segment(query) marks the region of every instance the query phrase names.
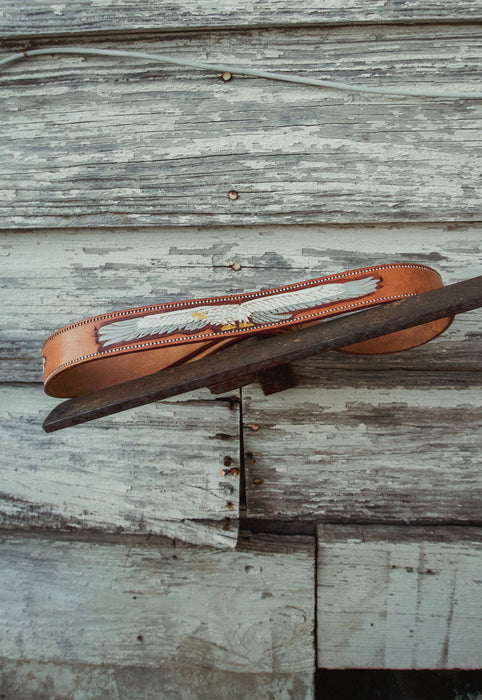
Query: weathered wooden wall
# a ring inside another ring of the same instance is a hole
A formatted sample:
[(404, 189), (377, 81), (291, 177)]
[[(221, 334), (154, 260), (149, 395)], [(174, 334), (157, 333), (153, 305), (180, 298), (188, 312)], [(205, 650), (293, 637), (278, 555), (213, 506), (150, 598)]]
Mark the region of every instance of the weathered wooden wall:
[[(238, 75), (225, 84), (218, 74), (187, 68), (101, 57), (65, 56), (60, 62), (47, 58), (35, 59), (35, 68), (22, 61), (2, 76), (6, 128), (11, 139), (1, 161), (7, 179), (0, 211), (4, 223), (17, 227), (91, 225), (171, 225), (357, 223), (387, 221), (477, 221), (481, 194), (478, 161), (480, 146), (480, 110), (478, 101), (428, 100), (417, 98), (390, 98), (263, 81)], [(281, 28), (128, 38), (132, 49), (227, 63), (330, 78), (340, 81), (378, 85), (450, 88), (452, 84), (461, 90), (481, 82), (481, 34), (476, 26), (390, 27)], [(103, 38), (102, 47), (119, 47), (119, 41)], [(76, 40), (77, 45), (99, 45), (96, 41)], [(240, 197), (233, 201), (226, 196), (234, 188)], [(48, 44), (66, 43), (64, 37)]]
[[(372, 96), (270, 82), (238, 75), (225, 84), (216, 73), (123, 59), (48, 56), (19, 63), (0, 74), (2, 140), (0, 144), (0, 297), (4, 320), (0, 333), (0, 428), (2, 447), (0, 494), (2, 619), (0, 630), (0, 688), (5, 698), (95, 698), (182, 697), (312, 698), (314, 668), (475, 668), (482, 663), (481, 617), (480, 312), (459, 316), (446, 334), (424, 347), (392, 356), (362, 358), (335, 352), (295, 364), (299, 387), (267, 398), (253, 385), (217, 398), (203, 390), (48, 436), (40, 425), (53, 400), (42, 395), (40, 346), (50, 332), (75, 319), (143, 303), (254, 290), (371, 264), (407, 261), (434, 265), (448, 284), (480, 273), (481, 101)], [(372, 2), (369, 8), (348, 0), (304, 4), (302, 12), (288, 3), (174, 3), (78, 2), (66, 4), (4, 0), (0, 13), (2, 55), (29, 47), (70, 45), (129, 48), (373, 85), (467, 89), (481, 83), (481, 2)]]

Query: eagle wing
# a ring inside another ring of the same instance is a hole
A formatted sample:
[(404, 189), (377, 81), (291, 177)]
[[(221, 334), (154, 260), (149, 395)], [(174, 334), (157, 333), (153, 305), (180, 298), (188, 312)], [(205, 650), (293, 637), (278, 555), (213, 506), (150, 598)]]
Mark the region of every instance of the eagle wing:
[(323, 306), (335, 302), (364, 296), (376, 291), (379, 280), (373, 277), (339, 283), (330, 283), (306, 288), (292, 292), (281, 293), (253, 299), (242, 304), (243, 311), (253, 323), (273, 323), (289, 319), (297, 311)]
[(377, 289), (378, 280), (372, 277), (340, 283), (331, 283), (252, 299), (240, 304), (209, 305), (164, 312), (107, 323), (97, 329), (97, 340), (105, 347), (132, 342), (154, 336), (167, 336), (175, 333), (194, 332), (210, 327), (221, 326), (230, 326), (234, 329), (237, 323), (249, 321), (254, 324), (268, 324), (290, 319), (294, 312), (367, 295)]
[(197, 307), (165, 312), (108, 323), (100, 327), (97, 331), (97, 340), (106, 347), (121, 343), (127, 343), (153, 336), (171, 335), (177, 332), (185, 332), (198, 331), (214, 325), (230, 323), (236, 318), (238, 305), (215, 305), (211, 306)]

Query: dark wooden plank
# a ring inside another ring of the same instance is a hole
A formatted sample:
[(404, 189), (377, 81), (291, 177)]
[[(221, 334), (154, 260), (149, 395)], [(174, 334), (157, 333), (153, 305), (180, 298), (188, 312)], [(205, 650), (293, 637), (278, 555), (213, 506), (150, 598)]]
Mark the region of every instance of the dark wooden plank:
[[(29, 227), (171, 225), (368, 223), (394, 221), (467, 221), (480, 219), (480, 149), (481, 119), (479, 102), (364, 95), (239, 77), (224, 84), (219, 73), (122, 59), (74, 57), (28, 59), (0, 73), (4, 110), (0, 226)], [(476, 26), (421, 27), (353, 27), (196, 34), (130, 42), (130, 48), (174, 54), (182, 58), (207, 57), (211, 63), (228, 58), (249, 66), (361, 84), (399, 88), (472, 89), (481, 83), (480, 34)], [(240, 195), (233, 201), (227, 194), (234, 189)], [(118, 49), (118, 42), (104, 44)]]

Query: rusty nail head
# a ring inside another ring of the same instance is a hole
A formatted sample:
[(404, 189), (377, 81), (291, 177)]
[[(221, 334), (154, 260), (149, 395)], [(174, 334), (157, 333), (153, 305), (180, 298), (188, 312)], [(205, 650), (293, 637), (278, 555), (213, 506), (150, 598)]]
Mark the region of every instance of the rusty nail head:
[(233, 502), (232, 501), (228, 501), (226, 504), (226, 505), (229, 509), (233, 509), (235, 506)]
[(235, 262), (231, 265), (231, 266), (233, 270), (238, 271), (241, 269), (241, 265), (239, 263)]
[(259, 424), (252, 424), (251, 427), (252, 430), (255, 431), (259, 430), (260, 427)]
[(257, 477), (253, 479), (253, 483), (256, 485), (259, 485), (263, 483), (263, 480), (261, 478)]
[(232, 79), (232, 75), (231, 72), (227, 71), (224, 71), (222, 75), (222, 80), (226, 82)]
[(224, 466), (227, 467), (231, 466), (231, 465), (233, 461), (232, 457), (228, 456), (225, 456), (223, 462)]
[(225, 476), (235, 476), (239, 475), (240, 471), (237, 467), (233, 467), (231, 468), (224, 468), (222, 471), (222, 475)]
[(234, 201), (235, 199), (236, 201), (239, 197), (239, 193), (235, 190), (231, 190), (228, 194), (228, 198)]

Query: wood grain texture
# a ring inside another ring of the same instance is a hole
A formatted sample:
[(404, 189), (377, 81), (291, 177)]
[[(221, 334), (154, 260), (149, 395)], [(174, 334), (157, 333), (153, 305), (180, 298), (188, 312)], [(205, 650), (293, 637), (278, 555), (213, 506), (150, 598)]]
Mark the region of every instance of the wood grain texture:
[(157, 533), (199, 544), (209, 544), (215, 547), (235, 547), (239, 501), (239, 476), (223, 473), (225, 456), (231, 457), (233, 466), (239, 465), (239, 423), (238, 404), (227, 399), (213, 400), (207, 391), (189, 394), (180, 401), (172, 400), (97, 421), (86, 429), (73, 430), (53, 439), (42, 432), (41, 422), (55, 401), (45, 396), (40, 386), (3, 387), (0, 392), (0, 431), (2, 446), (2, 480), (0, 500), (0, 522), (3, 527), (25, 529), (46, 528), (58, 530), (93, 530), (103, 532)]
[(480, 471), (481, 427), (482, 419), (480, 381), (475, 373), (456, 374), (405, 371), (379, 372), (350, 372), (325, 370), (316, 377), (295, 367), (300, 381), (299, 387), (265, 398), (253, 384), (243, 389), (244, 446), (246, 454), (247, 517), (281, 520), (298, 519), (351, 522), (461, 523), (482, 522), (482, 482)]
[(57, 541), (43, 537), (17, 537), (3, 534), (1, 547), (2, 627), (0, 631), (0, 656), (10, 660), (73, 665), (144, 667), (167, 671), (167, 683), (183, 671), (192, 697), (198, 677), (214, 680), (218, 671), (249, 674), (264, 673), (312, 673), (315, 667), (313, 635), (314, 621), (314, 538), (300, 538), (295, 551), (273, 553), (265, 540), (260, 551), (221, 552), (208, 548), (145, 543), (134, 546), (80, 542)]
[[(18, 227), (102, 226), (300, 223), (304, 224), (403, 221), (467, 221), (480, 219), (481, 116), (480, 101), (383, 97), (290, 85), (240, 76), (225, 84), (218, 75), (196, 70), (122, 59), (67, 57), (43, 58), (17, 64), (1, 74), (3, 147), (0, 157), (0, 225)], [(479, 85), (482, 72), (480, 31), (476, 26), (444, 25), (425, 27), (345, 27), (256, 30), (228, 34), (216, 32), (170, 35), (163, 39), (129, 41), (130, 48), (231, 63), (360, 84), (461, 90)], [(235, 189), (240, 197), (233, 202), (226, 195)]]
[(177, 700), (181, 697), (185, 700), (197, 700), (201, 698), (220, 700), (231, 697), (241, 700), (261, 700), (282, 698), (288, 700), (310, 700), (314, 697), (312, 672), (280, 672), (251, 674), (240, 671), (221, 671), (208, 668), (186, 668), (182, 663), (159, 670), (145, 666), (135, 667), (127, 666), (123, 667), (103, 664), (99, 666), (45, 662), (2, 660), (0, 662), (0, 686), (6, 697), (21, 700), (74, 700), (137, 700)]
[(376, 0), (368, 5), (362, 5), (354, 0), (325, 0), (318, 2), (311, 0), (303, 4), (303, 12), (287, 0), (272, 0), (266, 4), (249, 0), (214, 3), (203, 0), (185, 0), (181, 3), (149, 0), (139, 4), (126, 0), (119, 0), (113, 5), (111, 0), (77, 0), (67, 3), (49, 2), (45, 0), (32, 0), (27, 6), (19, 0), (2, 0), (2, 22), (0, 36), (5, 37), (17, 36), (21, 37), (52, 36), (98, 32), (187, 30), (218, 27), (230, 28), (284, 25), (311, 25), (386, 22), (433, 21), (475, 21), (482, 18), (482, 6), (480, 1), (461, 0), (448, 2), (440, 0), (427, 0), (415, 3), (408, 0)]
[[(148, 304), (237, 293), (278, 286), (368, 265), (403, 262), (425, 263), (436, 268), (447, 285), (480, 274), (480, 246), (482, 225), (475, 224), (452, 226), (428, 225), (286, 227), (201, 228), (107, 229), (17, 232), (0, 232), (0, 300), (4, 321), (0, 330), (0, 381), (37, 382), (42, 380), (41, 345), (52, 332), (70, 323), (99, 313)], [(482, 368), (479, 350), (481, 312), (477, 311), (459, 316), (448, 331), (433, 342), (409, 352), (377, 357), (357, 357), (334, 352), (310, 360), (313, 376), (328, 367), (362, 370), (397, 368), (457, 370)]]
[(482, 579), (482, 532), (480, 528), (461, 528), (426, 530), (415, 528), (394, 528), (328, 527), (319, 527), (318, 576), (318, 666), (328, 668), (369, 668), (420, 669), (479, 668), (482, 661), (481, 589)]

